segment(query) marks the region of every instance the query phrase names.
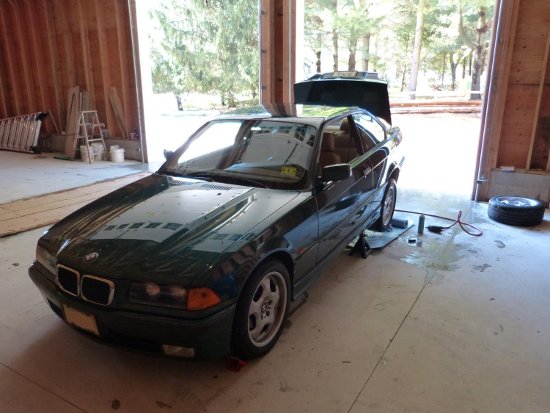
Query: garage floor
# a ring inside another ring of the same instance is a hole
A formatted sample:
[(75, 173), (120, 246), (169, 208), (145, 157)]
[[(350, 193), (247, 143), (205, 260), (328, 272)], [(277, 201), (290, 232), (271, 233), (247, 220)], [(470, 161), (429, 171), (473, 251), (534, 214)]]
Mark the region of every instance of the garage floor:
[[(0, 412), (325, 412), (549, 412), (550, 400), (547, 384), (550, 380), (550, 318), (547, 313), (550, 284), (548, 250), (550, 212), (541, 226), (531, 229), (509, 227), (492, 222), (486, 216), (486, 204), (474, 204), (464, 198), (401, 190), (397, 208), (453, 216), (462, 208), (464, 220), (484, 230), (482, 238), (470, 237), (458, 228), (439, 235), (428, 233), (418, 237), (414, 228), (389, 246), (365, 260), (342, 253), (309, 292), (309, 297), (290, 315), (290, 322), (274, 350), (262, 359), (248, 363), (238, 374), (227, 370), (223, 360), (192, 362), (107, 346), (90, 339), (66, 326), (47, 306), (28, 277), (27, 268), (34, 258), (34, 245), (44, 228), (0, 239)], [(409, 238), (419, 238), (423, 243), (411, 243)], [(443, 222), (429, 219), (427, 224)]]
[(116, 163), (105, 161), (97, 161), (92, 164), (85, 163), (78, 160), (72, 161), (53, 159), (54, 154), (50, 153), (38, 154), (29, 154), (4, 151), (0, 151), (0, 204), (24, 198), (78, 187), (100, 181), (145, 171), (158, 169), (158, 164), (150, 165), (130, 160), (120, 163)]

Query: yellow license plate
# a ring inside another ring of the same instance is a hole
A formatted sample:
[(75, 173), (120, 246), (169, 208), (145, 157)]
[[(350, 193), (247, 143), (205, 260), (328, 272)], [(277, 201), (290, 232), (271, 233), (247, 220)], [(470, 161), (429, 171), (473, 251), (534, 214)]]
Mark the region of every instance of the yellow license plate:
[(89, 314), (84, 313), (66, 305), (63, 305), (64, 315), (65, 313), (65, 319), (68, 323), (93, 334), (99, 336), (99, 332), (96, 320), (94, 316)]

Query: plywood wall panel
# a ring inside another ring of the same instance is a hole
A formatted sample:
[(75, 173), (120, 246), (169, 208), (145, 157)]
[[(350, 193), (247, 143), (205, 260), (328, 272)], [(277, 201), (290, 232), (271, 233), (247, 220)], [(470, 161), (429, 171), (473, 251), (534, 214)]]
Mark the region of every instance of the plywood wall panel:
[[(67, 90), (76, 85), (89, 92), (93, 108), (97, 109), (101, 120), (106, 123), (112, 136), (121, 136), (121, 131), (115, 119), (108, 97), (108, 92), (111, 87), (117, 88), (126, 115), (127, 129), (132, 130), (138, 127), (137, 105), (130, 25), (130, 12), (127, 1), (119, 0), (23, 0), (9, 2), (0, 0), (0, 118), (14, 116), (35, 111), (52, 111), (58, 124), (64, 125), (67, 112)], [(44, 125), (49, 132), (53, 131), (53, 125), (48, 122)], [(133, 14), (135, 5), (131, 3)]]
[(0, 70), (5, 86), (4, 90), (6, 97), (6, 108), (7, 112), (1, 117), (10, 117), (10, 113), (17, 113), (20, 108), (21, 97), (18, 89), (19, 81), (19, 74), (16, 69), (18, 63), (17, 58), (14, 53), (14, 47), (13, 43), (10, 39), (11, 25), (10, 23), (12, 19), (10, 7), (3, 7), (0, 11), (0, 42), (2, 51), (4, 58), (0, 59)]
[(508, 94), (502, 124), (498, 158), (496, 166), (507, 166), (524, 167), (527, 161), (532, 132), (532, 122), (535, 115), (534, 101), (536, 102), (538, 94), (538, 87), (535, 85), (521, 85), (511, 84), (508, 89)]
[(510, 82), (517, 84), (539, 84), (542, 75), (544, 54), (544, 46), (546, 42), (546, 37), (534, 40), (522, 38), (516, 39), (514, 50), (514, 55), (511, 62), (511, 67)]

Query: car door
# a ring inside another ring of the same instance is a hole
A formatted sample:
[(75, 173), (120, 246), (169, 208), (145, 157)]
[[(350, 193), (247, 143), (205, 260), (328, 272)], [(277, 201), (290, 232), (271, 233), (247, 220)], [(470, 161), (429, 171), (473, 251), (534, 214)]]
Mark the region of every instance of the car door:
[(383, 194), (384, 186), (382, 181), (387, 165), (387, 161), (390, 150), (387, 140), (387, 134), (385, 129), (376, 119), (366, 112), (354, 114), (353, 118), (363, 142), (372, 170), (369, 179), (366, 183), (367, 186), (366, 191), (369, 195), (368, 207), (366, 209), (368, 216), (372, 215), (379, 209)]
[[(334, 145), (322, 144), (320, 155), (319, 174), (322, 167), (330, 160), (334, 163), (348, 163), (351, 167), (352, 173), (350, 177), (342, 181), (321, 183), (317, 193), (319, 229), (319, 245), (317, 262), (321, 262), (329, 256), (332, 252), (336, 253), (342, 246), (357, 234), (359, 226), (368, 206), (368, 200), (366, 192), (372, 169), (369, 159), (364, 156), (364, 150), (352, 117), (349, 116), (338, 120), (340, 127), (335, 128), (335, 123), (328, 124), (323, 132), (322, 139), (328, 139), (328, 134), (334, 134)], [(333, 149), (337, 156), (330, 156), (327, 149)]]

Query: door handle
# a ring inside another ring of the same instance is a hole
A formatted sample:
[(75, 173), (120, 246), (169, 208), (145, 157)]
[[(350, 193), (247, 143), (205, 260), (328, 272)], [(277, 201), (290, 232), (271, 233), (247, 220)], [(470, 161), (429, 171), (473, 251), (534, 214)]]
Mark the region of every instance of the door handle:
[(372, 170), (370, 167), (368, 167), (363, 171), (363, 175), (366, 176), (373, 171)]

